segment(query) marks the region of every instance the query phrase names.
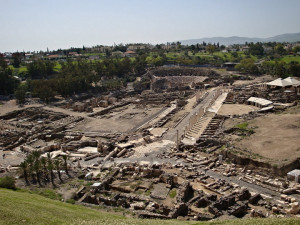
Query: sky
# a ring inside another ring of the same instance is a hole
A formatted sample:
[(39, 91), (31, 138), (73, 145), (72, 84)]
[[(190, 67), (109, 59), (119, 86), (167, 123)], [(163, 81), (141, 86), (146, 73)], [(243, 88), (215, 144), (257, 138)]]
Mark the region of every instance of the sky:
[(197, 38), (223, 36), (223, 37), (236, 36), (265, 38), (285, 33), (300, 33), (300, 0), (0, 0), (0, 52), (26, 51), (53, 50), (60, 48), (80, 47), (84, 46), (89, 47), (97, 45), (107, 45), (133, 43), (150, 43), (155, 44)]

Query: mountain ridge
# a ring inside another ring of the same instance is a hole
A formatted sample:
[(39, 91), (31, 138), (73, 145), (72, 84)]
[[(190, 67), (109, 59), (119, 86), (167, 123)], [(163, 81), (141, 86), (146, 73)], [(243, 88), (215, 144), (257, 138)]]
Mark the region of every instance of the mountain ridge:
[(295, 42), (300, 41), (300, 33), (284, 33), (286, 34), (282, 34), (271, 37), (266, 38), (248, 37), (231, 36), (229, 37), (208, 37), (196, 39), (191, 39), (183, 40), (179, 41), (184, 45), (189, 45), (206, 42), (207, 43), (218, 43), (222, 45), (243, 44), (246, 42)]

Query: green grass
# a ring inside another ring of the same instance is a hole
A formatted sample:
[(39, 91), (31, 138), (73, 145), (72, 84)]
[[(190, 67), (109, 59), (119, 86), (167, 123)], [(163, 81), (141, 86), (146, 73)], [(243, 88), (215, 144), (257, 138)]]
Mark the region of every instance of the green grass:
[(15, 75), (21, 75), (22, 73), (26, 73), (27, 71), (27, 67), (25, 66), (20, 66), (19, 68), (15, 68), (13, 65), (9, 65), (9, 69), (10, 67), (13, 71)]
[(27, 67), (25, 66), (21, 66), (19, 69), (19, 73), (23, 72), (27, 72)]
[(295, 61), (299, 63), (300, 63), (300, 56), (285, 56), (281, 58), (280, 57), (280, 61), (285, 61), (283, 62), (289, 63), (293, 61)]
[(87, 224), (103, 224), (107, 225), (111, 224), (120, 225), (130, 224), (134, 225), (137, 224), (175, 224), (237, 224), (235, 225), (262, 224), (272, 225), (283, 224), (299, 224), (299, 219), (288, 218), (288, 219), (241, 219), (225, 221), (201, 222), (192, 221), (194, 222), (174, 220), (141, 220), (133, 218), (128, 218), (116, 214), (104, 212), (99, 210), (89, 208), (82, 206), (65, 203), (53, 200), (34, 194), (23, 192), (13, 191), (5, 189), (0, 189), (0, 224)]
[(300, 63), (300, 56), (299, 56), (288, 55), (284, 56), (278, 59), (268, 60), (271, 62), (275, 63), (275, 61), (279, 61), (280, 62), (282, 61), (288, 64), (293, 61)]
[(248, 128), (248, 124), (249, 126), (248, 122), (244, 122), (239, 124), (238, 124), (234, 126), (234, 127), (239, 129), (242, 135), (241, 139), (242, 139), (254, 133), (254, 130), (252, 128)]
[(247, 129), (248, 125), (249, 125), (248, 122), (245, 122), (235, 125), (236, 128), (243, 129)]

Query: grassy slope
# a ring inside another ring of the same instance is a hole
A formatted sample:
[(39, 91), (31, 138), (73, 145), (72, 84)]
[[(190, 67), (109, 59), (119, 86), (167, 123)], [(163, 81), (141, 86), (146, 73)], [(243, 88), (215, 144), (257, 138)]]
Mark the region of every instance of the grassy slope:
[(170, 224), (174, 225), (179, 224), (275, 224), (299, 224), (300, 220), (294, 219), (258, 219), (244, 220), (218, 221), (203, 223), (205, 222), (192, 222), (169, 220), (165, 221), (157, 220), (142, 220), (127, 218), (109, 213), (99, 211), (85, 207), (76, 205), (73, 205), (45, 198), (41, 196), (24, 192), (11, 191), (6, 189), (0, 189), (0, 224), (108, 224), (114, 224), (118, 225), (125, 224), (132, 224), (130, 225), (139, 224)]
[(0, 189), (0, 224), (159, 224), (183, 224), (178, 221), (166, 221), (142, 220), (127, 218), (117, 215), (99, 211), (81, 206), (69, 204), (49, 199), (38, 195), (25, 192), (12, 191), (5, 189)]

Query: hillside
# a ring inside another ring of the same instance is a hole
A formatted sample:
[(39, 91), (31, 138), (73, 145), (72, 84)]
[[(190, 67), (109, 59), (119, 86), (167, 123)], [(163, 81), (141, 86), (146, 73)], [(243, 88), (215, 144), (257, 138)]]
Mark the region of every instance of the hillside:
[(184, 40), (180, 41), (182, 44), (187, 45), (195, 44), (204, 42), (209, 43), (219, 43), (224, 45), (239, 44), (243, 44), (246, 42), (295, 42), (300, 41), (300, 33), (292, 33), (288, 34), (283, 34), (272, 37), (266, 38), (259, 38), (253, 37), (255, 38), (243, 37), (234, 36), (230, 37), (214, 37), (208, 38), (192, 39)]
[[(128, 218), (110, 213), (103, 212), (81, 206), (61, 202), (45, 198), (41, 196), (24, 192), (14, 191), (4, 189), (0, 189), (0, 197), (1, 201), (0, 206), (0, 224), (107, 224), (150, 224), (197, 224), (216, 224), (216, 221), (212, 222), (192, 222), (169, 220), (165, 221), (157, 220), (143, 220)], [(299, 224), (299, 220), (295, 219), (251, 219), (245, 220), (237, 219), (239, 220), (223, 221), (218, 221), (217, 224), (292, 224)]]
[[(46, 198), (38, 195), (25, 192), (13, 191), (5, 189), (0, 189), (0, 224), (161, 224), (161, 221), (149, 220), (141, 220), (129, 218), (114, 214), (96, 210), (87, 207), (65, 203)], [(167, 221), (163, 221), (163, 224), (188, 224), (187, 222)]]

